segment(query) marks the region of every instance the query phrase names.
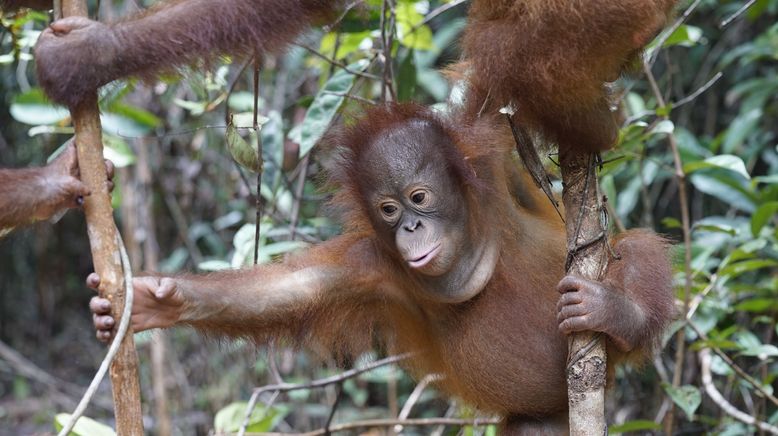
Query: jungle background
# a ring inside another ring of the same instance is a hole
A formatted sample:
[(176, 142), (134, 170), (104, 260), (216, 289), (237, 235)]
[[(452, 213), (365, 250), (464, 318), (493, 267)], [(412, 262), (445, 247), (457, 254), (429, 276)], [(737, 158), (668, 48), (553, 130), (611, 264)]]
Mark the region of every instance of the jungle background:
[[(778, 0), (720, 1), (682, 1), (675, 26), (657, 38), (634, 73), (622, 79), (621, 107), (626, 117), (619, 146), (605, 154), (599, 182), (608, 199), (612, 228), (648, 227), (668, 236), (673, 242), (679, 318), (665, 338), (661, 355), (642, 369), (621, 368), (607, 400), (610, 432), (697, 434), (768, 434), (770, 429), (753, 421), (778, 425), (778, 403), (774, 391), (778, 374), (778, 220)], [(316, 144), (330, 125), (347, 122), (363, 107), (386, 98), (455, 105), (459, 92), (437, 71), (460, 58), (456, 42), (465, 24), (467, 1), (364, 0), (328, 28), (313, 29), (281, 56), (265, 57), (259, 76), (260, 134), (253, 130), (254, 63), (225, 57), (146, 83), (131, 79), (110, 84), (100, 91), (106, 155), (116, 163), (115, 215), (136, 271), (206, 271), (252, 264), (257, 215), (256, 155), (252, 150), (261, 139), (264, 163), (260, 193), (260, 263), (337, 234), (338, 227), (323, 207), (330, 193), (319, 189), (329, 154)], [(54, 433), (57, 414), (72, 411), (107, 350), (94, 338), (84, 278), (92, 269), (83, 213), (72, 210), (59, 221), (20, 229), (0, 241), (0, 435)], [(146, 430), (151, 434), (187, 435), (237, 431), (253, 388), (278, 382), (303, 383), (343, 372), (333, 363), (278, 344), (268, 361), (268, 350), (246, 343), (204, 338), (187, 329), (137, 334)], [(283, 393), (265, 410), (263, 396), (251, 420), (250, 431), (296, 432), (365, 419), (408, 417), (488, 418), (427, 388), (423, 390), (393, 364), (324, 387)], [(50, 18), (44, 11), (3, 12), (0, 39), (0, 167), (39, 166), (72, 135), (68, 111), (49, 104), (36, 84), (32, 46)], [(366, 433), (400, 432), (407, 434), (494, 434), (494, 426), (381, 427)], [(109, 22), (148, 5), (143, 2), (113, 0), (91, 5), (94, 16)], [(86, 416), (112, 426), (110, 386), (105, 380)], [(111, 434), (104, 426), (85, 422), (78, 434)], [(382, 356), (369, 354), (349, 363), (358, 368)], [(548, 157), (548, 169), (555, 173), (554, 156)]]

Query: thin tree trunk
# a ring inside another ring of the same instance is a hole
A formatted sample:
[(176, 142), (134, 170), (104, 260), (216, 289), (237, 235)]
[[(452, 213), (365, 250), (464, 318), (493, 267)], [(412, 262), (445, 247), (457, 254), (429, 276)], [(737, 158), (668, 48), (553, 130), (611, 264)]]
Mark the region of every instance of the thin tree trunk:
[[(560, 155), (563, 186), (563, 200), (565, 208), (568, 254), (566, 265), (567, 273), (598, 281), (607, 267), (608, 255), (607, 238), (604, 219), (604, 210), (599, 193), (596, 172), (596, 156), (592, 154), (577, 154), (560, 148)], [(570, 436), (590, 435), (595, 436), (605, 435), (606, 427), (604, 408), (605, 401), (604, 394), (607, 358), (604, 341), (596, 333), (584, 332), (570, 336), (567, 375), (569, 410)]]
[[(76, 141), (81, 178), (91, 191), (91, 195), (86, 198), (84, 206), (88, 233), (95, 270), (101, 278), (99, 290), (100, 295), (112, 301), (112, 314), (118, 325), (124, 304), (124, 284), (121, 264), (117, 241), (117, 231), (114, 221), (103, 155), (102, 136), (96, 92), (77, 106), (70, 108), (76, 133)], [(111, 366), (110, 371), (115, 409), (117, 434), (135, 436), (143, 434), (137, 359), (131, 328), (122, 340), (122, 345)], [(62, 0), (62, 11), (64, 16), (87, 16), (86, 2), (82, 0)]]

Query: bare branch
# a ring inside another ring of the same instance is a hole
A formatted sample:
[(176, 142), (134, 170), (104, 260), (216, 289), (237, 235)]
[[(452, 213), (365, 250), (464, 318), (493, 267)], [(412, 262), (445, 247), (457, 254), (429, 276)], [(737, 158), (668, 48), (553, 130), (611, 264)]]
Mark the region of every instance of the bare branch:
[(323, 54), (313, 48), (301, 43), (296, 43), (294, 44), (308, 51), (312, 54), (331, 64), (340, 68), (344, 70), (353, 75), (369, 79), (379, 81), (383, 78), (372, 74), (359, 71), (352, 70), (346, 65)]
[(742, 6), (742, 7), (729, 17), (721, 21), (719, 27), (724, 28), (750, 8), (754, 3), (755, 5), (756, 0), (749, 0), (749, 1)]
[(260, 395), (267, 392), (272, 392), (277, 393), (297, 390), (318, 388), (341, 382), (377, 368), (399, 362), (408, 358), (414, 354), (412, 353), (399, 354), (401, 355), (392, 356), (373, 362), (360, 368), (354, 368), (339, 374), (305, 383), (282, 383), (263, 386), (254, 390), (247, 406), (243, 424), (237, 436), (243, 436), (252, 412)]
[[(741, 368), (727, 355), (718, 347), (707, 345), (708, 348), (712, 350), (729, 366), (741, 377), (754, 387), (759, 392), (766, 398), (778, 407), (778, 398), (777, 398), (764, 389), (760, 383)], [(709, 339), (705, 333), (698, 328), (694, 323), (689, 320), (688, 323), (691, 328), (695, 331), (702, 340), (709, 342)]]
[(711, 370), (711, 357), (709, 348), (698, 351), (701, 367), (701, 378), (705, 391), (712, 401), (718, 405), (725, 413), (746, 424), (755, 426), (761, 430), (778, 436), (778, 427), (769, 424), (758, 420), (748, 414), (741, 411), (735, 407), (724, 398), (714, 385)]

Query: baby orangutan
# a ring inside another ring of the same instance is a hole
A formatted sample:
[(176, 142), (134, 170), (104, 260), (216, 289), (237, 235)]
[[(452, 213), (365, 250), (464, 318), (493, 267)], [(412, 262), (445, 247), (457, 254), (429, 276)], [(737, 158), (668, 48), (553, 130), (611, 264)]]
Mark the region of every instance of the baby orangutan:
[[(339, 160), (331, 172), (332, 183), (340, 188), (333, 201), (342, 214), (344, 234), (272, 264), (200, 275), (150, 276), (136, 278), (132, 325), (135, 331), (189, 325), (207, 334), (249, 338), (259, 343), (279, 337), (340, 356), (368, 349), (378, 340), (387, 353), (415, 352), (406, 365), (416, 377), (435, 372), (446, 375), (439, 388), (477, 408), (505, 416), (503, 431), (507, 434), (558, 434), (566, 432), (566, 383), (567, 333), (588, 330), (603, 332), (609, 339), (609, 364), (627, 359), (638, 361), (651, 354), (673, 311), (671, 276), (664, 240), (648, 231), (629, 231), (612, 240), (615, 256), (601, 282), (564, 275), (565, 232), (554, 208), (515, 168), (512, 137), (493, 118), (483, 117), (467, 127), (419, 106), (406, 104), (377, 107), (341, 136)], [(95, 297), (91, 303), (98, 338), (108, 341), (114, 326), (109, 301)], [(100, 279), (92, 274), (87, 285), (97, 287)]]

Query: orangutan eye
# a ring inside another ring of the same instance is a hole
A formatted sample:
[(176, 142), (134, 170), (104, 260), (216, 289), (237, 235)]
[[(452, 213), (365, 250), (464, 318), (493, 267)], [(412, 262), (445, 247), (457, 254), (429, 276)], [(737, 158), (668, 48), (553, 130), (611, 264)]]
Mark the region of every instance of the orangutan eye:
[(411, 194), (411, 200), (414, 204), (419, 205), (420, 205), (424, 204), (427, 199), (427, 195), (426, 192), (422, 191), (415, 191), (415, 192)]
[(397, 210), (396, 206), (392, 204), (385, 204), (380, 207), (382, 211), (385, 215), (389, 216), (393, 215)]

